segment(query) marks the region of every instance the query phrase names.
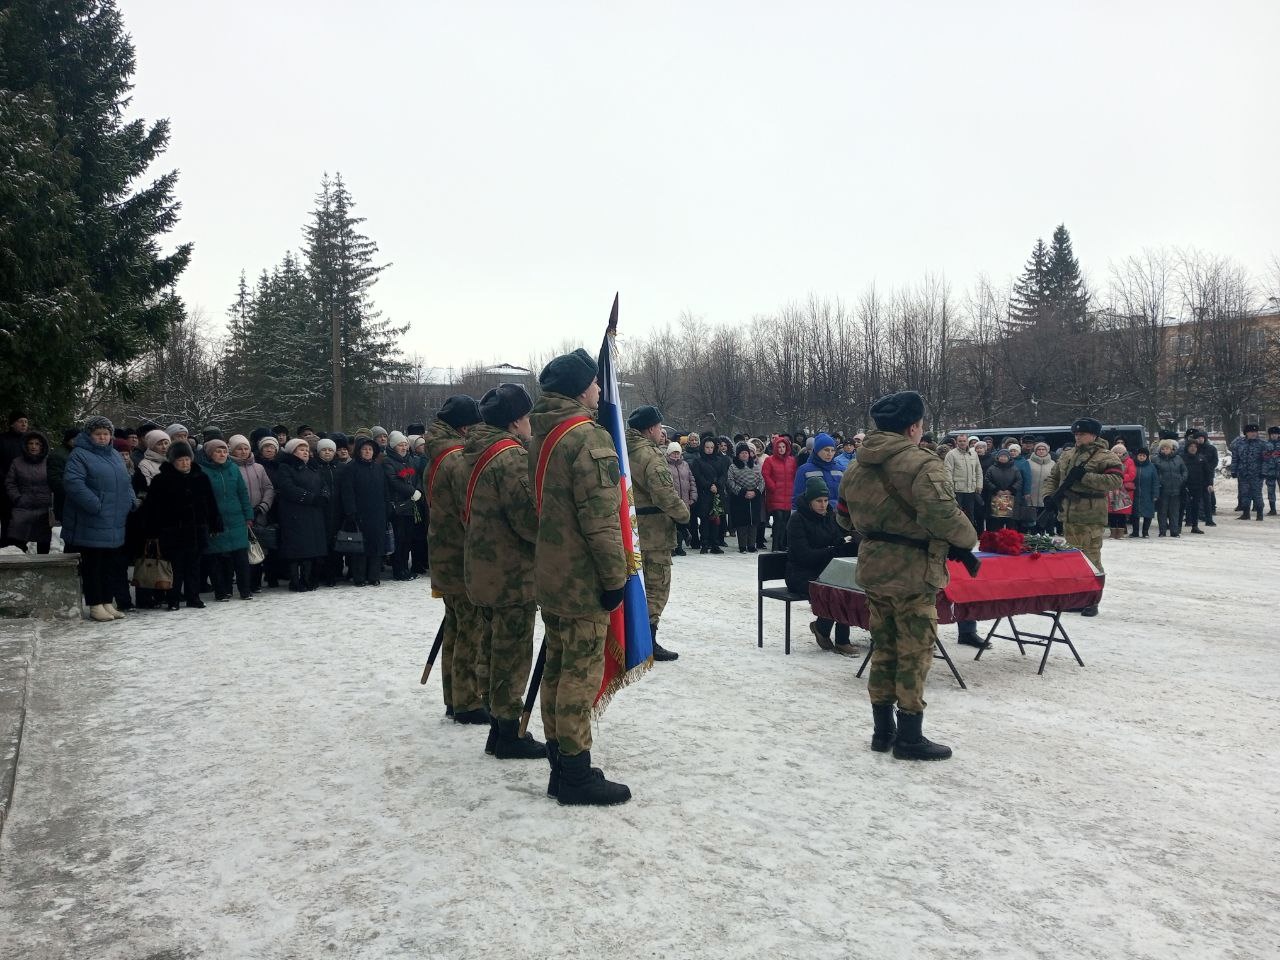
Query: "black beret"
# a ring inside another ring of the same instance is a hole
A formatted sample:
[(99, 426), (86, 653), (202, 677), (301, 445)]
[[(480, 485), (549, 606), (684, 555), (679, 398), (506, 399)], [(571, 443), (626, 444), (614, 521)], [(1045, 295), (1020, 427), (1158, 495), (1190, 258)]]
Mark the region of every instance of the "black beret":
[(512, 383), (503, 383), (486, 392), (479, 402), (479, 410), (481, 418), (486, 424), (497, 427), (504, 427), (528, 414), (532, 407), (533, 401), (523, 386)]
[(596, 361), (581, 347), (571, 353), (559, 356), (550, 361), (539, 374), (539, 385), (543, 391), (552, 392), (569, 397), (576, 397), (583, 393), (598, 376), (598, 367)]
[(1246, 424), (1243, 429), (1243, 433), (1258, 432), (1260, 428), (1258, 424)]
[(1102, 425), (1098, 420), (1088, 417), (1082, 417), (1074, 421), (1071, 427), (1073, 433), (1083, 432), (1092, 434), (1096, 436), (1100, 435), (1102, 431)]
[(448, 398), (437, 413), (437, 418), (456, 429), (482, 422), (478, 405), (474, 399), (467, 395), (456, 395)]
[(879, 429), (898, 432), (923, 419), (924, 413), (923, 398), (915, 391), (903, 391), (882, 397), (872, 404), (869, 413)]
[(662, 415), (658, 407), (647, 405), (638, 408), (631, 413), (627, 421), (629, 426), (639, 431), (643, 431), (661, 423)]

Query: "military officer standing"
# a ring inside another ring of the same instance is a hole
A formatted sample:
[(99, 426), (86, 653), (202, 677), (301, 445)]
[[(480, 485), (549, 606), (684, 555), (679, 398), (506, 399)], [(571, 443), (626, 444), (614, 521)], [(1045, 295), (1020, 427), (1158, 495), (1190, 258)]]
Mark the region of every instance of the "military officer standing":
[(538, 526), (525, 445), (530, 437), (529, 413), (533, 402), (523, 387), (505, 382), (484, 394), (479, 403), (482, 422), (469, 430), (463, 455), (467, 480), (462, 509), (465, 531), (464, 577), (468, 596), (486, 622), (490, 636), (488, 701), (491, 718), (491, 734), (485, 750), (500, 759), (529, 759), (546, 757), (544, 746), (529, 735), (519, 736), (518, 727), (533, 654), (533, 639), (536, 610), (533, 586), (534, 548)]
[[(1060, 457), (1043, 483), (1044, 506), (1062, 514), (1063, 535), (1069, 544), (1081, 550), (1102, 573), (1101, 552), (1103, 535), (1108, 523), (1107, 493), (1123, 485), (1123, 465), (1101, 438), (1102, 426), (1096, 419), (1085, 417), (1076, 420), (1072, 425), (1076, 445)], [(1097, 616), (1097, 604), (1079, 610), (1085, 616)]]
[(456, 395), (447, 399), (431, 424), (427, 444), (428, 465), (423, 478), (423, 487), (430, 513), (428, 535), (433, 594), (443, 597), (445, 608), (444, 632), (441, 650), (441, 674), (446, 708), (456, 722), (466, 724), (489, 724), (490, 718), (484, 702), (488, 687), (486, 658), (483, 686), (477, 672), (487, 626), (467, 595), (464, 574), (464, 532), (460, 512), (467, 479), (463, 462), (464, 439), (469, 429), (481, 421), (478, 405), (470, 396)]
[(670, 593), (672, 570), (672, 552), (676, 546), (676, 525), (689, 522), (689, 509), (676, 492), (671, 473), (665, 458), (665, 436), (661, 425), (662, 414), (655, 406), (642, 406), (629, 415), (626, 436), (642, 558), (642, 568), (649, 618), (653, 639), (653, 659), (660, 662), (677, 660), (678, 654), (662, 647), (657, 640), (659, 622)]
[(868, 683), (874, 723), (871, 748), (881, 753), (891, 749), (898, 759), (939, 760), (951, 757), (951, 748), (929, 741), (922, 733), (925, 679), (932, 662), (937, 635), (936, 593), (948, 584), (947, 556), (966, 559), (973, 571), (977, 563), (971, 552), (977, 541), (977, 534), (955, 499), (948, 468), (937, 456), (922, 447), (924, 405), (919, 393), (908, 391), (881, 397), (869, 410), (877, 428), (868, 433), (855, 460), (842, 478), (836, 517), (841, 526), (862, 534), (856, 576), (866, 593), (870, 614), (870, 631), (874, 645)]
[(610, 612), (621, 604), (628, 572), (619, 516), (621, 501), (619, 461), (609, 432), (595, 421), (600, 396), (596, 361), (581, 348), (551, 360), (538, 376), (542, 394), (533, 407), (530, 463), (539, 518), (535, 560), (535, 592), (545, 627), (546, 660), (540, 691), (542, 716), (551, 771), (547, 793), (567, 805), (607, 805), (629, 801), (631, 792), (625, 785), (608, 781), (590, 766), (592, 708), (603, 679), (605, 644)]

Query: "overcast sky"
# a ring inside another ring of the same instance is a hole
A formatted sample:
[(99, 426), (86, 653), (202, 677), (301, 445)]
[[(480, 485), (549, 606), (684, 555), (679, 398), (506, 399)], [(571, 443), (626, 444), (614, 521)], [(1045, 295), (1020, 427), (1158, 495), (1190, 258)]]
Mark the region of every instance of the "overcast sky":
[(853, 301), (869, 282), (891, 287), (938, 271), (962, 289), (982, 270), (1001, 281), (1019, 271), (1034, 240), (1065, 220), (1089, 277), (1104, 280), (1110, 262), (1148, 246), (1191, 245), (1235, 257), (1259, 274), (1280, 246), (1279, 109), (1280, 4), (1272, 0), (1125, 2), (672, 3), (406, 2), (119, 0), (138, 53), (134, 114), (171, 119), (173, 132), (164, 167), (179, 167), (182, 220), (172, 238), (196, 244), (179, 292), (222, 322), (241, 268), (252, 277), (297, 247), (323, 173), (341, 171), (388, 268), (373, 293), (392, 321), (412, 324), (404, 347), (434, 365), (525, 359), (566, 339), (597, 345), (614, 291), (620, 290), (622, 333), (645, 331), (690, 311), (714, 323), (742, 323), (810, 293)]

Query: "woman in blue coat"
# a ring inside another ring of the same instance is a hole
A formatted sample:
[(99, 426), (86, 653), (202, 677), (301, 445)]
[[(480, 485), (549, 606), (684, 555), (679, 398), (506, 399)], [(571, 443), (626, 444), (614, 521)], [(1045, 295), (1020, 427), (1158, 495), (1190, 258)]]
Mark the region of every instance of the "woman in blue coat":
[(827, 485), (829, 496), (829, 504), (833, 506), (838, 501), (839, 489), (843, 473), (842, 468), (835, 463), (836, 447), (835, 441), (829, 434), (819, 433), (814, 439), (813, 455), (796, 470), (793, 486), (793, 506), (799, 510), (808, 479), (812, 477), (820, 477)]
[(229, 458), (228, 444), (220, 439), (206, 441), (203, 448), (205, 459), (203, 471), (211, 484), (221, 521), (221, 531), (211, 536), (204, 551), (211, 561), (211, 575), (216, 602), (230, 601), (232, 593), (232, 574), (242, 600), (251, 600), (253, 596), (248, 558), (248, 532), (254, 517), (246, 484), (239, 466)]
[(112, 561), (124, 544), (126, 519), (137, 504), (129, 477), (121, 458), (112, 445), (114, 426), (107, 417), (95, 416), (86, 421), (83, 431), (76, 438), (63, 475), (64, 504), (62, 533), (66, 552), (80, 553), (80, 571), (85, 600), (93, 620), (101, 622), (125, 617), (114, 605), (110, 581)]
[[(1151, 521), (1156, 513), (1156, 503), (1161, 491), (1161, 481), (1159, 471), (1151, 461), (1149, 449), (1141, 446), (1135, 453), (1135, 485), (1131, 518), (1131, 536), (1148, 538)], [(1141, 518), (1141, 528), (1138, 526)]]

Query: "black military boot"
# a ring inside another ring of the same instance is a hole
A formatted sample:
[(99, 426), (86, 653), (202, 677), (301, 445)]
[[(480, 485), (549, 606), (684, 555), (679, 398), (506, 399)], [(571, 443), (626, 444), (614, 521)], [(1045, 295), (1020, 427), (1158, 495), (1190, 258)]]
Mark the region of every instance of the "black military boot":
[(1094, 604), (1086, 607), (1080, 610), (1081, 615), (1085, 617), (1096, 617), (1099, 613), (1099, 608), (1097, 604)]
[(491, 717), (489, 721), (490, 729), (486, 741), (484, 750), (487, 755), (494, 755), (496, 744), (498, 737), (498, 723), (497, 719)]
[(559, 767), (558, 802), (562, 805), (592, 805), (603, 806), (623, 803), (631, 800), (631, 792), (626, 785), (609, 781), (602, 775), (595, 777), (590, 762), (590, 751), (584, 751), (574, 756), (560, 756)]
[(959, 644), (973, 647), (981, 649), (989, 649), (991, 646), (990, 642), (986, 640), (975, 630), (959, 632), (957, 640)]
[(921, 760), (941, 760), (951, 758), (952, 749), (944, 745), (934, 743), (923, 736), (922, 731), (923, 713), (913, 714), (899, 711), (897, 715), (897, 737), (893, 747), (893, 756), (898, 759)]
[(657, 662), (668, 662), (678, 659), (678, 653), (670, 651), (661, 646), (657, 641), (658, 626), (652, 627), (652, 651), (653, 659)]
[(493, 752), (496, 759), (541, 759), (547, 756), (545, 745), (541, 742), (537, 741), (528, 733), (519, 735), (519, 720), (497, 720), (497, 736)]
[(453, 713), (452, 718), (455, 723), (467, 725), (476, 725), (489, 724), (491, 720), (488, 710), (482, 706), (470, 710), (462, 711)]
[[(560, 757), (558, 749), (558, 741), (548, 740), (546, 744), (547, 756), (551, 770), (548, 782), (547, 791), (548, 796), (554, 798), (558, 797), (560, 777)], [(596, 780), (604, 780), (604, 775), (600, 768), (590, 767), (591, 777)]]
[(897, 729), (894, 718), (894, 704), (872, 704), (874, 725), (873, 734), (871, 740), (871, 749), (876, 752), (888, 752), (892, 747), (896, 738)]

